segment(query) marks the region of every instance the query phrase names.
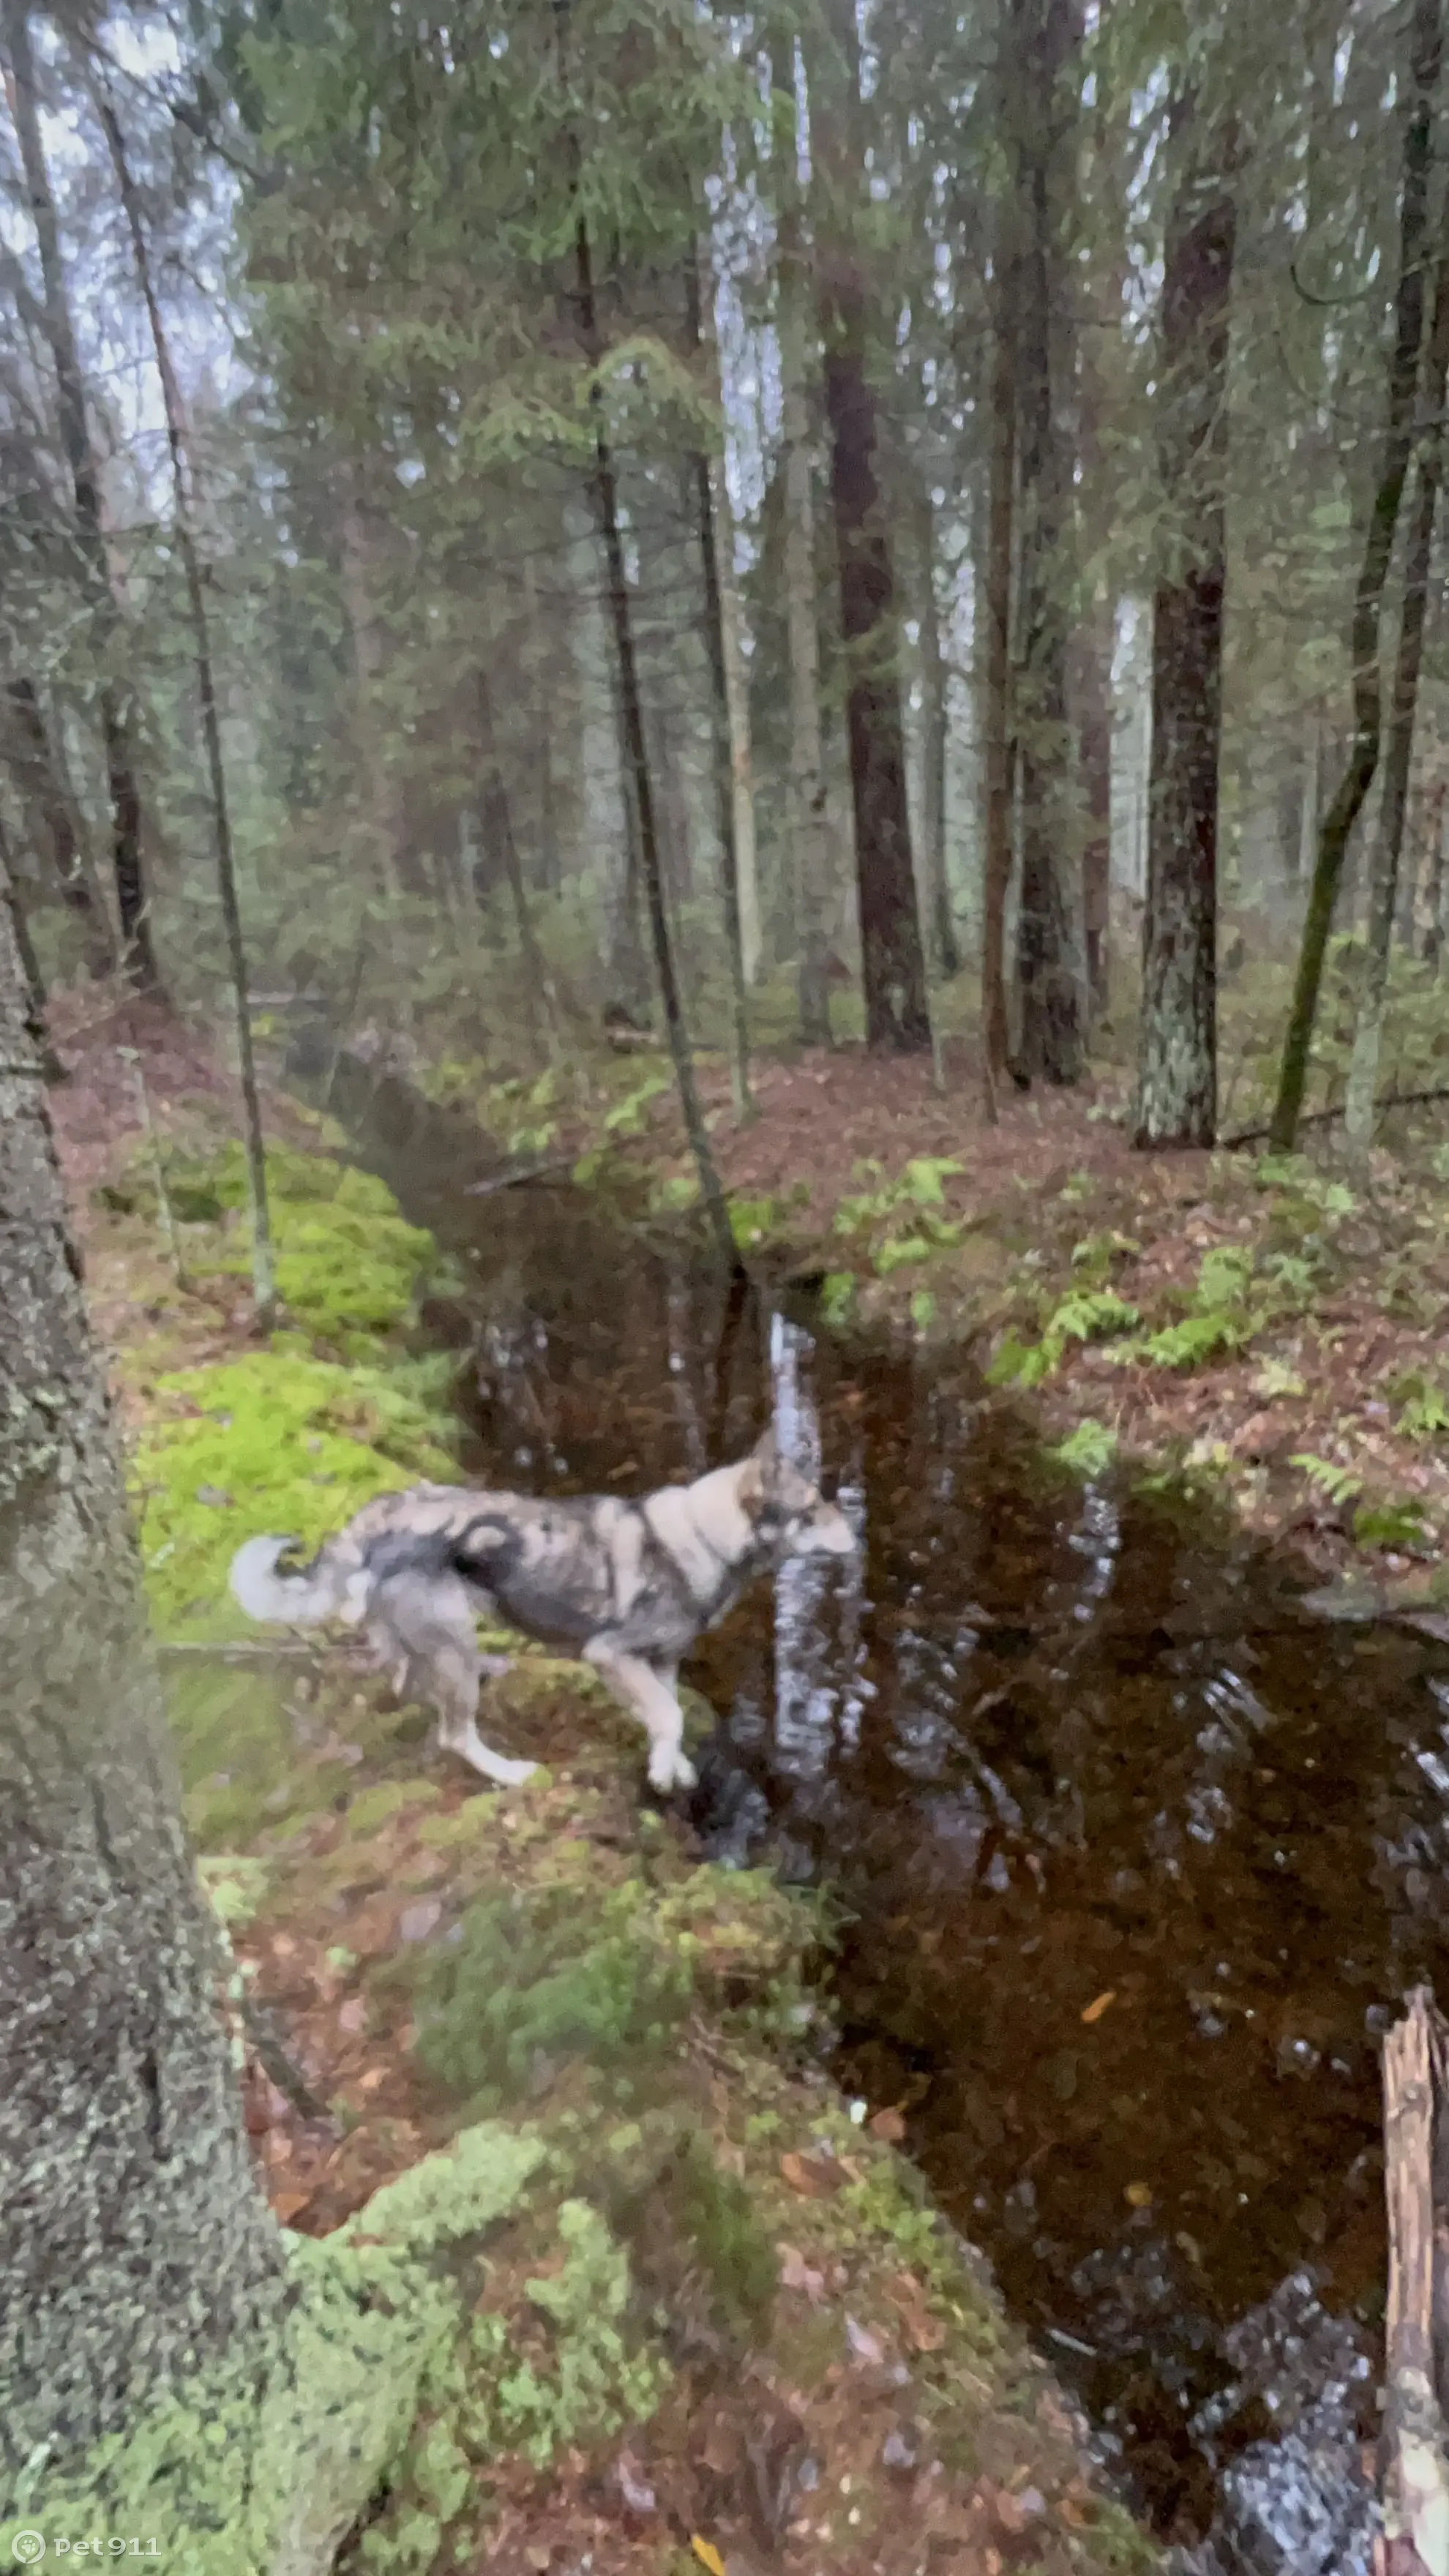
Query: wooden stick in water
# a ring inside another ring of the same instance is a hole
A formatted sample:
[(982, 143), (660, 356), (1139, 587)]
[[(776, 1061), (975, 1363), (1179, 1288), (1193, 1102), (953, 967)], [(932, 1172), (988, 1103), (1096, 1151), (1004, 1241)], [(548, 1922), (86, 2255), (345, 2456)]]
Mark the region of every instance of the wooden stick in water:
[(1435, 2111), (1433, 2004), (1427, 1989), (1417, 1988), (1407, 1999), (1407, 2014), (1387, 2035), (1383, 2056), (1385, 2179), (1389, 2243), (1382, 2489), (1384, 2528), (1375, 2545), (1375, 2576), (1449, 2576), (1449, 2441), (1434, 2382), (1434, 2251), (1433, 2150)]

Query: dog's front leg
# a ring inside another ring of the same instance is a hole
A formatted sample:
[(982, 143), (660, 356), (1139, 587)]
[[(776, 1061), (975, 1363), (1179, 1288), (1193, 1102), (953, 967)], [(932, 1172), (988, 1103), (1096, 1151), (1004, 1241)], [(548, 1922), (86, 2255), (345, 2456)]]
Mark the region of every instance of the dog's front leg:
[(649, 1738), (648, 1778), (652, 1787), (661, 1791), (695, 1786), (696, 1772), (682, 1751), (683, 1713), (676, 1694), (646, 1660), (618, 1649), (608, 1640), (594, 1640), (583, 1649), (583, 1659), (590, 1663), (643, 1725)]

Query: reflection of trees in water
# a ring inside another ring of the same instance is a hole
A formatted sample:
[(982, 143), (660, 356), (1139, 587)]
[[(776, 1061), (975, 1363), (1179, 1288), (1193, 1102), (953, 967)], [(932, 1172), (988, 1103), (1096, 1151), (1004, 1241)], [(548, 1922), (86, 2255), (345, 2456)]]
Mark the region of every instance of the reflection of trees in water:
[[(832, 1565), (810, 1559), (787, 1562), (776, 1577), (774, 1622), (775, 1692), (774, 1750), (778, 1766), (798, 1781), (818, 1782), (827, 1774), (836, 1749), (848, 1757), (858, 1748), (862, 1713), (869, 1688), (863, 1677), (864, 1548), (854, 1558)], [(769, 1343), (773, 1421), (782, 1458), (816, 1483), (823, 1473), (819, 1409), (812, 1381), (813, 1340), (803, 1329), (777, 1313), (770, 1318)], [(836, 1498), (862, 1540), (865, 1532), (864, 1486), (843, 1481)]]

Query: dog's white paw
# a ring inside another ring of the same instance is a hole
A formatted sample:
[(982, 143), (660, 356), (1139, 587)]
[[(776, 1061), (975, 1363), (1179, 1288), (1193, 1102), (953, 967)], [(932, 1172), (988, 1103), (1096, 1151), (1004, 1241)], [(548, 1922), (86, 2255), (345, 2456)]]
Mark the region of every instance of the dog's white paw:
[(651, 1753), (648, 1769), (649, 1784), (658, 1791), (666, 1792), (672, 1789), (691, 1789), (697, 1784), (697, 1774), (693, 1765), (682, 1752), (665, 1746)]
[(506, 1757), (495, 1757), (490, 1773), (503, 1786), (520, 1786), (534, 1776), (539, 1766), (535, 1762), (510, 1759)]

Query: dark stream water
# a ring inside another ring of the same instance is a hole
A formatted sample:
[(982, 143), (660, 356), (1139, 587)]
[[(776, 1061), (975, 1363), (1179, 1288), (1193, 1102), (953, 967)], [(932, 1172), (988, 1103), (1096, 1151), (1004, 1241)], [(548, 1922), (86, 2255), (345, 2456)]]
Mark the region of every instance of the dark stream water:
[(474, 1286), (429, 1320), (466, 1357), (467, 1468), (527, 1487), (633, 1490), (736, 1453), (772, 1411), (789, 1453), (822, 1471), (857, 1521), (864, 1545), (855, 1572), (798, 1567), (747, 1600), (686, 1671), (721, 1714), (695, 1817), (715, 1853), (829, 1879), (852, 1916), (829, 1980), (836, 2072), (849, 2092), (906, 2107), (909, 2145), (947, 2211), (992, 2260), (1008, 2304), (1082, 2401), (1130, 2493), (1193, 2567), (1350, 2576), (1369, 2565), (1370, 2515), (1358, 2444), (1371, 2431), (1384, 2265), (1377, 2044), (1399, 1995), (1449, 1959), (1449, 1652), (1397, 1633), (1329, 1631), (1302, 1618), (1283, 1575), (1165, 1502), (1056, 1478), (966, 1368), (843, 1349), (799, 1311), (736, 1310), (684, 1247), (622, 1230), (575, 1192), (540, 1186), (469, 1198), (483, 1149), (383, 1088), (368, 1111), (365, 1156), (464, 1263)]

